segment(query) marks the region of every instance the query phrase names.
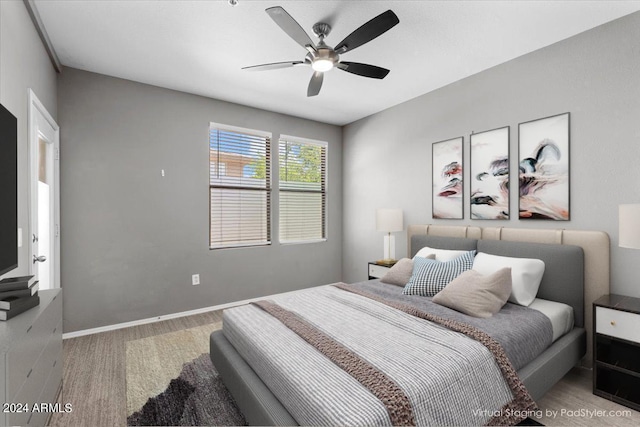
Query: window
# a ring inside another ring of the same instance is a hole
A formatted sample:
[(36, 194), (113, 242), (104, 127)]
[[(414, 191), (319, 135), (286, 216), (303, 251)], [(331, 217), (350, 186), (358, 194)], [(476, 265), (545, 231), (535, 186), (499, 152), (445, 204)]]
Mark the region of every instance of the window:
[(284, 139), (280, 139), (279, 144), (279, 198), (280, 202), (279, 231), (280, 242), (295, 242), (326, 239), (326, 160), (327, 148), (326, 144)]
[[(226, 174), (226, 163), (218, 162), (214, 161), (216, 160), (211, 160), (210, 163), (210, 175), (213, 176), (217, 175), (221, 176), (225, 176)], [(217, 158), (217, 154), (216, 152), (216, 156)]]
[(210, 130), (210, 248), (221, 248), (270, 244), (271, 163), (270, 136), (257, 131), (231, 130), (211, 123)]

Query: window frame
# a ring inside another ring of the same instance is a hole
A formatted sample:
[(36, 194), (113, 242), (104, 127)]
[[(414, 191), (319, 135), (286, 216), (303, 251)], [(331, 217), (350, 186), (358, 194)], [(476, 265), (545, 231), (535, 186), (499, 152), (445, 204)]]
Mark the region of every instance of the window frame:
[[(273, 181), (273, 134), (270, 132), (223, 124), (210, 121), (208, 131), (209, 156), (211, 152), (211, 133), (215, 130), (263, 138), (267, 139), (265, 151), (265, 160), (268, 174), (265, 180), (266, 185), (265, 188), (238, 185), (228, 186), (211, 184), (211, 162), (209, 157), (209, 183), (208, 187), (209, 197), (209, 230), (208, 245), (210, 250), (257, 247), (270, 246), (273, 242), (272, 212), (273, 206), (273, 192), (274, 188)], [(266, 204), (266, 231), (267, 235), (265, 241), (244, 243), (238, 242), (230, 244), (224, 244), (212, 245), (212, 204), (211, 199), (212, 195), (211, 190), (214, 188), (226, 188), (239, 190), (256, 191), (264, 191), (267, 197)], [(219, 164), (216, 164), (216, 170), (219, 170)], [(225, 177), (227, 170), (225, 164)]]
[[(277, 174), (277, 187), (278, 197), (277, 201), (278, 211), (278, 240), (280, 244), (285, 245), (316, 243), (328, 241), (328, 187), (329, 153), (329, 145), (327, 141), (317, 140), (307, 138), (281, 134), (278, 139), (277, 144)], [(320, 146), (324, 149), (324, 179), (321, 179), (321, 190), (317, 191), (286, 189), (282, 190), (282, 182), (280, 178), (280, 172), (283, 167), (280, 157), (280, 143), (283, 142)], [(282, 192), (297, 193), (303, 192), (320, 193), (322, 198), (322, 210), (321, 214), (322, 220), (322, 237), (318, 238), (283, 240), (281, 234), (282, 203), (282, 199), (280, 196)]]

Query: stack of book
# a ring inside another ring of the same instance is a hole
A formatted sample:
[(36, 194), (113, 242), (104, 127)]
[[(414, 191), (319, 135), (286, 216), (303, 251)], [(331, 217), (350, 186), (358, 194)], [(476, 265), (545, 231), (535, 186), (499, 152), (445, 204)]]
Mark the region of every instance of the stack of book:
[(0, 320), (5, 321), (29, 309), (39, 305), (40, 300), (38, 294), (38, 282), (34, 276), (21, 276), (23, 277), (10, 278), (4, 279), (0, 281)]

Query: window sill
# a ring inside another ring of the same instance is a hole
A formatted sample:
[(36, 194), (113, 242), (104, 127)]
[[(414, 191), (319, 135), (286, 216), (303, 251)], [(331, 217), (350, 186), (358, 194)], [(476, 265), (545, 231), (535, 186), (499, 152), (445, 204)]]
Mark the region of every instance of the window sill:
[(262, 243), (254, 243), (240, 244), (220, 246), (211, 246), (210, 245), (209, 250), (230, 249), (246, 248), (271, 246), (271, 242), (266, 242)]
[(321, 238), (323, 239), (302, 240), (281, 241), (280, 244), (283, 245), (293, 245), (308, 244), (326, 242), (327, 240), (326, 238)]

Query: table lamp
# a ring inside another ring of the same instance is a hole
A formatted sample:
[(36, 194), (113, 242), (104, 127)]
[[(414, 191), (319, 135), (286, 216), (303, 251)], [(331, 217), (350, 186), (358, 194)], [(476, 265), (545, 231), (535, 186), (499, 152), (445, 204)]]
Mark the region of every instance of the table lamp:
[(396, 262), (395, 257), (395, 237), (390, 233), (401, 231), (403, 230), (403, 213), (401, 209), (376, 209), (376, 230), (388, 233), (384, 237), (384, 259), (376, 262), (380, 264), (393, 264)]

